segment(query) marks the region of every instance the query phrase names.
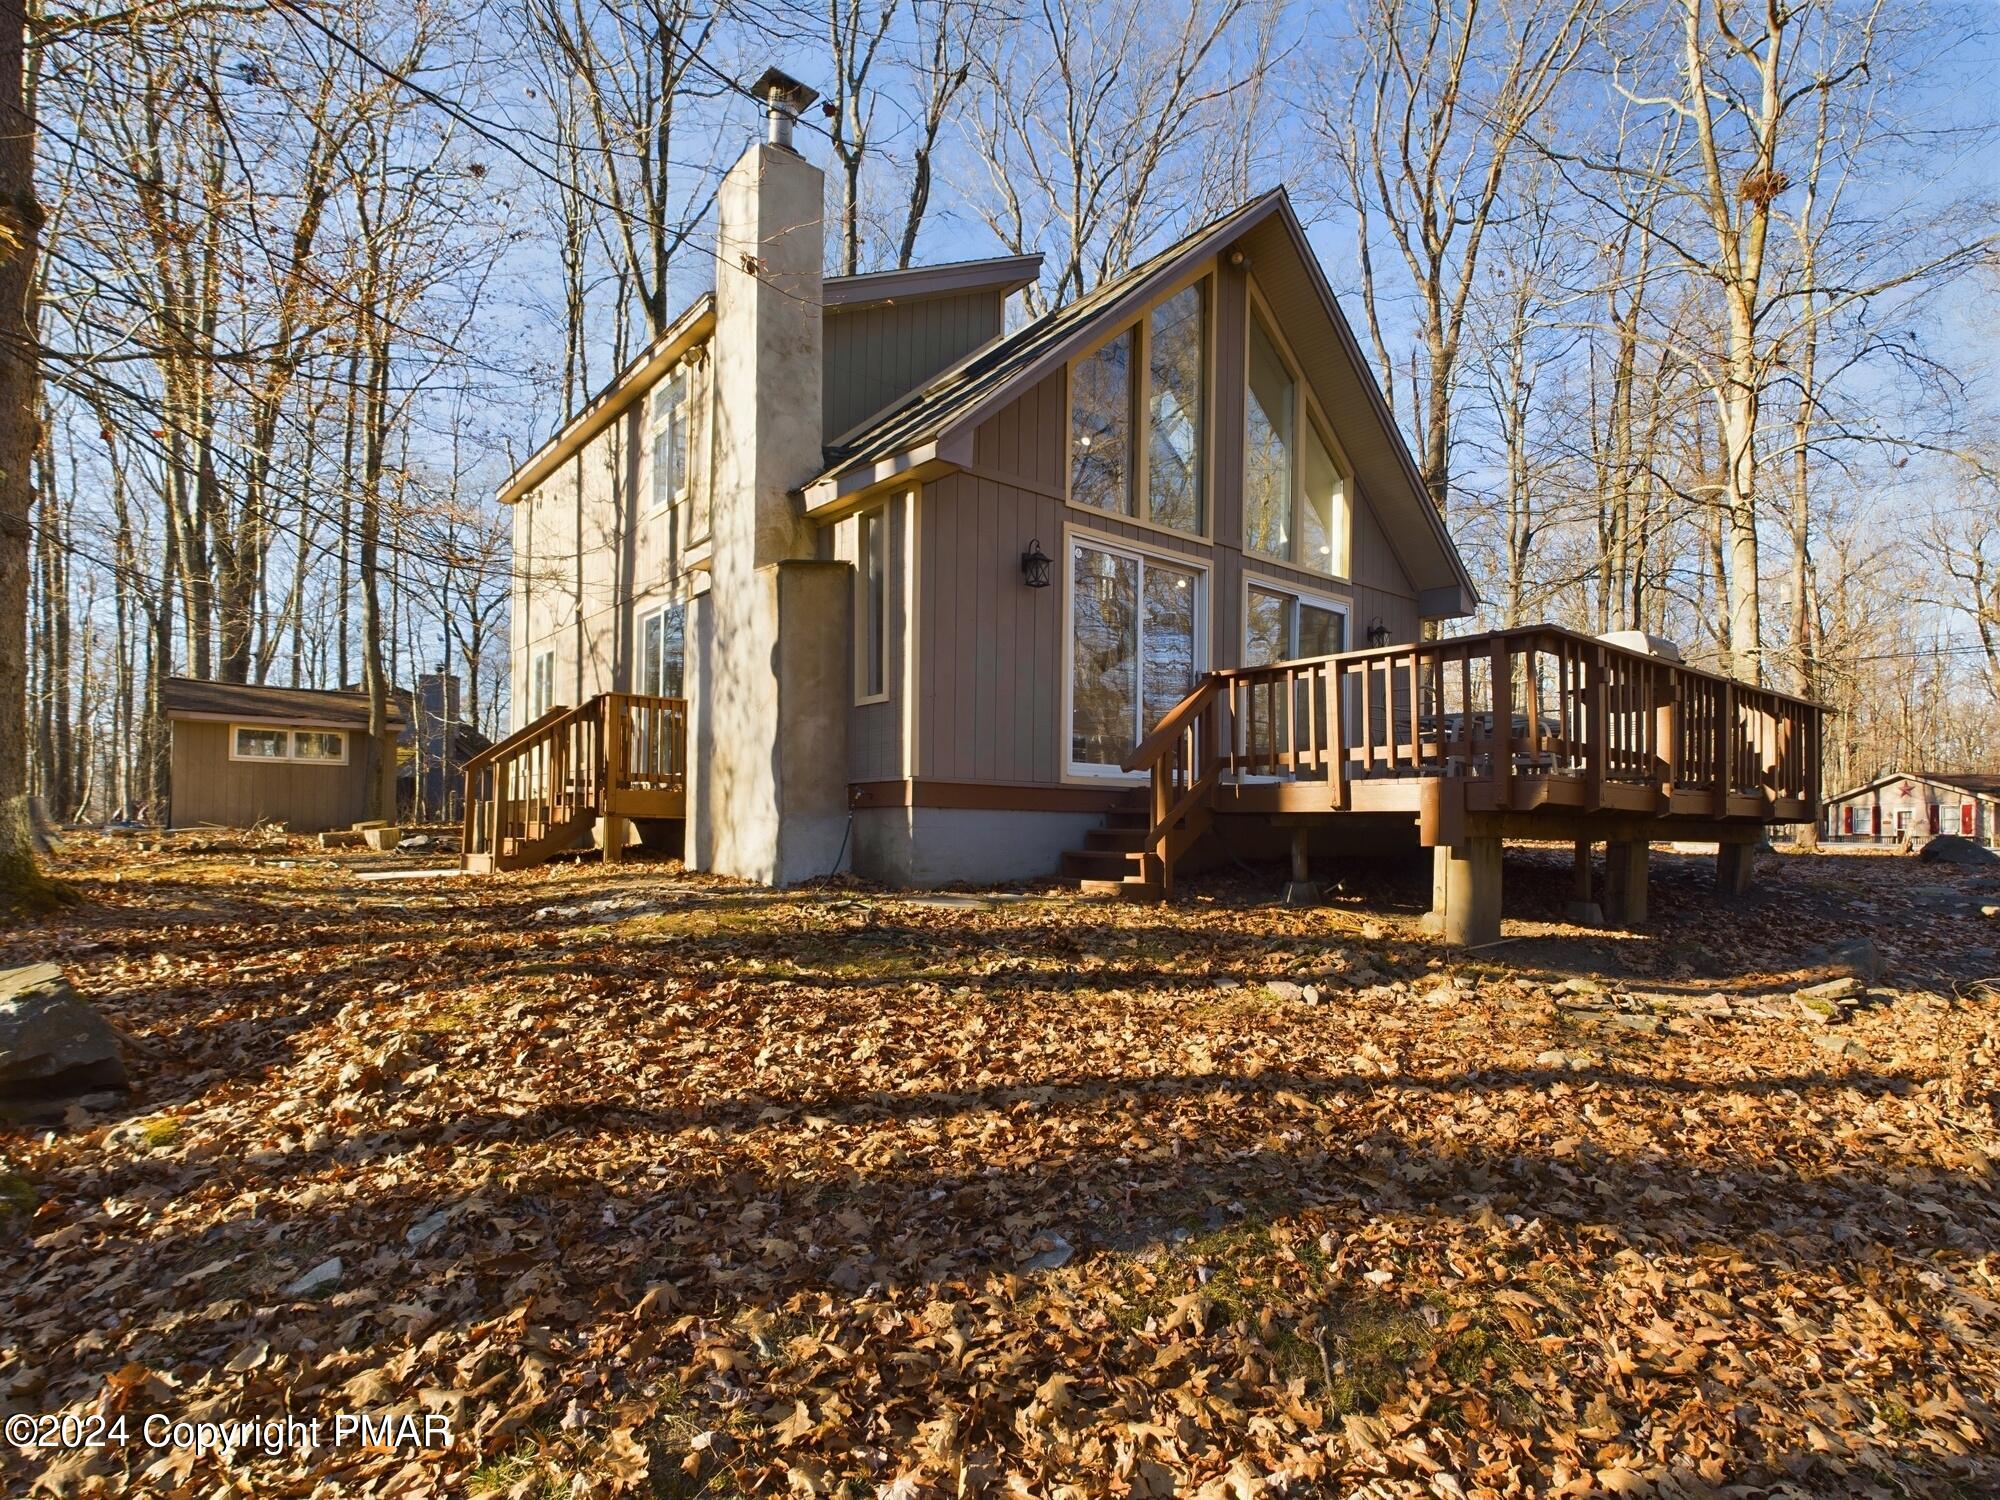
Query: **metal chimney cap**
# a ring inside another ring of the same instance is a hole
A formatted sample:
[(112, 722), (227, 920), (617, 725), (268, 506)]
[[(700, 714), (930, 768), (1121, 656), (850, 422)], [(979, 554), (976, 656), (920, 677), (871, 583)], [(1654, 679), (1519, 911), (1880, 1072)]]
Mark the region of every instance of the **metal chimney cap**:
[(779, 104), (787, 106), (795, 112), (803, 110), (820, 96), (817, 91), (773, 66), (767, 69), (750, 88), (754, 96), (768, 104)]

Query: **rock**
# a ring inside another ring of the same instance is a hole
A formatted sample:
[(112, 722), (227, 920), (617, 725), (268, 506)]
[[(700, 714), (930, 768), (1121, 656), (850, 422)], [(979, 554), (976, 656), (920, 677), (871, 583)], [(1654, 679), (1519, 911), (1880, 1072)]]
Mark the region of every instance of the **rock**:
[(304, 1297), (337, 1283), (344, 1272), (344, 1262), (335, 1256), (318, 1264), (284, 1289), (286, 1296)]
[(1657, 1034), (1663, 1030), (1665, 1023), (1661, 1017), (1648, 1013), (1636, 1013), (1614, 1012), (1603, 1017), (1606, 1023), (1623, 1030), (1646, 1034)]
[(1605, 991), (1605, 987), (1597, 981), (1588, 977), (1578, 976), (1566, 980), (1553, 987), (1552, 993), (1583, 996), (1602, 995)]
[(1983, 866), (2000, 864), (2000, 854), (1983, 847), (1972, 840), (1958, 835), (1941, 835), (1928, 840), (1917, 853), (1921, 862), (1968, 866)]
[(1855, 938), (1832, 944), (1828, 951), (1830, 963), (1845, 967), (1851, 975), (1867, 984), (1872, 984), (1881, 979), (1885, 966), (1873, 941), (1866, 938)]
[(1270, 980), (1265, 982), (1263, 988), (1274, 998), (1285, 1003), (1294, 1003), (1303, 999), (1305, 991), (1303, 987), (1296, 983), (1284, 980)]
[(1795, 999), (1834, 1003), (1857, 1000), (1866, 994), (1868, 985), (1861, 979), (1851, 975), (1803, 988), (1795, 992)]
[(1836, 1001), (1812, 997), (1800, 991), (1793, 998), (1801, 1014), (1808, 1020), (1818, 1024), (1833, 1024), (1844, 1020), (1848, 1012)]
[(444, 1229), (452, 1217), (453, 1210), (448, 1208), (436, 1211), (411, 1225), (405, 1235), (406, 1243), (413, 1248), (420, 1248)]
[(1601, 927), (1605, 925), (1601, 905), (1593, 901), (1570, 901), (1565, 908), (1565, 919), (1569, 924), (1590, 927)]
[(1823, 1032), (1814, 1035), (1813, 1040), (1815, 1046), (1834, 1057), (1850, 1059), (1861, 1059), (1867, 1056), (1865, 1048), (1851, 1038), (1837, 1033)]
[(94, 1008), (76, 996), (58, 966), (44, 963), (0, 971), (0, 1096), (54, 1096), (125, 1087), (128, 1081), (115, 1030)]
[(1316, 1005), (1320, 1003), (1321, 996), (1318, 987), (1312, 984), (1307, 984), (1303, 989), (1301, 996), (1303, 1003), (1310, 1005)]
[(1060, 1234), (1050, 1232), (1037, 1236), (1031, 1243), (1030, 1250), (1035, 1252), (1025, 1260), (1025, 1268), (1031, 1270), (1053, 1270), (1065, 1265), (1073, 1256), (1074, 1250), (1070, 1243)]

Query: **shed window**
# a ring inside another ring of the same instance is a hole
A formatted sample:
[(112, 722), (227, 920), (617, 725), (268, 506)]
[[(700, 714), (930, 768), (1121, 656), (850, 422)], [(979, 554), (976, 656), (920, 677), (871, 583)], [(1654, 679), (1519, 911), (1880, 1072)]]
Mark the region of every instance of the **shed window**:
[(1070, 499), (1074, 504), (1146, 521), (1165, 528), (1198, 536), (1205, 526), (1206, 394), (1208, 375), (1208, 297), (1206, 280), (1194, 282), (1158, 303), (1136, 322), (1072, 365), (1070, 377), (1071, 430)]
[(888, 531), (886, 510), (878, 508), (858, 516), (858, 559), (855, 601), (857, 616), (855, 633), (858, 655), (856, 667), (857, 696), (864, 701), (878, 699), (886, 695), (888, 615)]
[(234, 730), (233, 751), (234, 758), (250, 760), (279, 760), (288, 758), (289, 739), (287, 730), (239, 726)]
[(340, 763), (346, 760), (346, 737), (342, 732), (317, 730), (298, 730), (293, 733), (293, 755), (296, 760), (329, 763)]

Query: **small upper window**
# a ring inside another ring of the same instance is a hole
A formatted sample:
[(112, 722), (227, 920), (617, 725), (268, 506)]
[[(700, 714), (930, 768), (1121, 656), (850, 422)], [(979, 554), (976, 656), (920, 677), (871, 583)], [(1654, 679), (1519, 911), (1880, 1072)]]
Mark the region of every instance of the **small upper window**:
[(655, 510), (663, 510), (686, 496), (689, 479), (689, 422), (688, 375), (684, 365), (664, 382), (655, 398), (655, 413), (652, 455), (653, 477), (652, 503)]
[(1072, 412), (1071, 499), (1077, 504), (1120, 514), (1132, 513), (1133, 348), (1137, 331), (1128, 329), (1076, 364), (1072, 377)]
[(346, 736), (340, 732), (317, 730), (298, 730), (293, 733), (293, 756), (297, 760), (338, 763), (346, 760)]
[(1246, 453), (1244, 507), (1244, 545), (1247, 550), (1335, 577), (1348, 577), (1351, 563), (1351, 502), (1347, 480), (1333, 456), (1333, 449), (1310, 411), (1304, 387), (1260, 316), (1253, 316), (1250, 328), (1246, 402)]
[(246, 760), (287, 759), (289, 754), (289, 733), (283, 729), (238, 726), (234, 731), (233, 757)]

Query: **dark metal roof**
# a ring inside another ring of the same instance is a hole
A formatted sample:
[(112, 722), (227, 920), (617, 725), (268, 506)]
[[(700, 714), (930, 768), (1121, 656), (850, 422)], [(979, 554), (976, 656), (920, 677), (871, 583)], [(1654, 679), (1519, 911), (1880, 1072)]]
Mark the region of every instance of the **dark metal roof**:
[(1144, 283), (1168, 265), (1267, 209), (1283, 190), (1274, 190), (1197, 230), (1085, 296), (1038, 318), (947, 370), (826, 452), (826, 469), (815, 484), (860, 466), (904, 452), (937, 436), (1081, 332), (1110, 304)]
[[(282, 723), (298, 723), (367, 729), (369, 703), (366, 693), (224, 683), (192, 678), (172, 677), (163, 684), (163, 710), (166, 717), (215, 718)], [(389, 724), (399, 728), (404, 722), (404, 714), (392, 695), (388, 710)]]

